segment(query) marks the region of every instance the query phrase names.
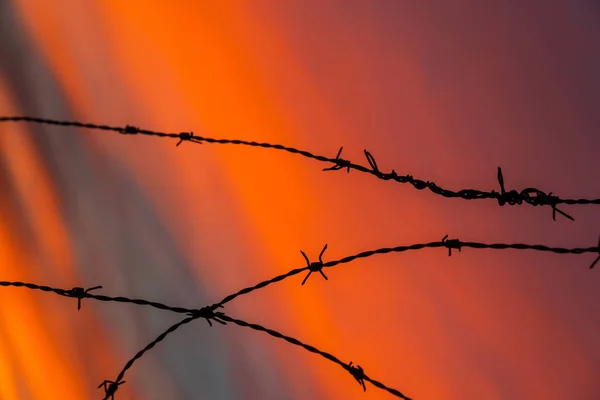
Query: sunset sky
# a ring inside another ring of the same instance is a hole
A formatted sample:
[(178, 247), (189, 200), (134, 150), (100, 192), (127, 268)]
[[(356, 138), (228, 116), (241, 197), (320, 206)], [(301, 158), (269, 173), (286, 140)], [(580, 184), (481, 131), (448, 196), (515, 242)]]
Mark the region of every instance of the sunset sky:
[[(507, 190), (533, 188), (565, 198), (600, 198), (600, 7), (595, 1), (367, 0), (139, 1), (12, 0), (0, 2), (0, 115), (24, 115), (172, 132), (191, 131), (200, 136), (277, 143), (333, 158), (343, 145), (342, 157), (368, 167), (363, 150), (371, 152), (381, 170), (416, 177), (455, 191), (466, 188), (499, 191), (497, 168), (501, 166)], [(93, 293), (145, 299), (193, 309), (211, 304), (240, 289), (306, 264), (300, 249), (314, 262), (325, 244), (324, 262), (368, 250), (435, 241), (445, 236), (473, 242), (541, 244), (571, 248), (596, 246), (600, 229), (600, 205), (559, 206), (576, 219), (553, 218), (550, 207), (499, 206), (497, 201), (450, 199), (355, 171), (321, 171), (330, 165), (285, 152), (254, 147), (188, 142), (99, 131), (8, 122), (0, 124), (0, 279), (62, 288), (104, 286)], [(279, 331), (361, 367), (369, 376), (416, 399), (600, 399), (600, 267), (587, 269), (597, 254), (561, 255), (531, 251), (463, 249), (449, 257), (445, 248), (375, 256), (326, 269), (327, 281), (316, 273), (302, 286), (303, 273), (236, 299), (222, 310), (233, 317)], [(144, 306), (83, 300), (80, 312), (74, 299), (22, 288), (0, 287), (0, 400), (102, 399), (101, 381), (114, 380), (128, 359), (184, 316)], [(339, 365), (266, 334), (230, 324), (210, 327), (202, 318), (179, 329), (133, 364), (114, 400), (203, 399), (393, 399), (392, 395), (367, 383), (367, 392)]]

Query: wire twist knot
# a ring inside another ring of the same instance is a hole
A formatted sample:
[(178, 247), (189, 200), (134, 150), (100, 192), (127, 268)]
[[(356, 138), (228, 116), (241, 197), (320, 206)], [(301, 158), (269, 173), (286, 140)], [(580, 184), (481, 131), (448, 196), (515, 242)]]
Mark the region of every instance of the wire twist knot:
[(104, 380), (98, 387), (99, 388), (103, 387), (105, 392), (105, 400), (109, 398), (109, 396), (111, 400), (114, 400), (114, 395), (120, 385), (125, 383), (127, 381), (122, 381), (116, 382), (108, 380)]
[(351, 162), (349, 160), (341, 159), (340, 156), (342, 152), (343, 146), (339, 148), (339, 150), (334, 161), (335, 162), (334, 166), (328, 168), (324, 168), (323, 171), (335, 170), (339, 170), (347, 167), (347, 171), (349, 174), (351, 166)]
[(354, 366), (352, 361), (348, 365), (348, 370), (350, 373), (358, 383), (362, 386), (364, 391), (366, 391), (366, 387), (364, 382), (365, 376), (363, 368), (359, 365)]
[(451, 256), (451, 253), (452, 249), (457, 249), (460, 253), (461, 251), (462, 244), (459, 239), (447, 239), (449, 235), (445, 235), (442, 239), (441, 241), (444, 245), (444, 247), (448, 248), (448, 256)]
[(542, 205), (549, 205), (552, 209), (552, 217), (555, 222), (556, 220), (556, 212), (557, 212), (574, 222), (573, 217), (557, 208), (557, 204), (559, 203), (560, 199), (558, 196), (554, 196), (551, 191), (547, 194), (537, 189), (533, 188), (526, 188), (521, 191), (521, 195), (524, 201), (531, 205), (535, 206)]
[(507, 202), (509, 205), (522, 204), (523, 199), (521, 194), (517, 190), (506, 191), (504, 185), (504, 181), (502, 172), (501, 167), (498, 167), (497, 177), (500, 187), (501, 191), (502, 192), (498, 193), (494, 191), (491, 192), (497, 195), (498, 204), (503, 207)]
[(322, 275), (325, 280), (329, 280), (322, 270), (323, 266), (322, 256), (327, 248), (327, 244), (326, 244), (319, 255), (319, 261), (314, 262), (310, 262), (308, 258), (305, 253), (301, 249), (300, 251), (305, 259), (308, 267), (309, 271), (302, 282), (303, 286), (313, 272), (318, 272)]
[(91, 288), (85, 289), (81, 287), (75, 287), (70, 290), (66, 291), (65, 295), (69, 297), (77, 298), (78, 300), (78, 310), (80, 310), (81, 306), (81, 300), (88, 296), (86, 296), (90, 291), (103, 288), (101, 287), (103, 286), (96, 286)]
[(138, 134), (140, 130), (140, 128), (135, 126), (127, 125), (125, 128), (121, 129), (120, 133), (125, 134)]
[(502, 171), (500, 167), (498, 169), (497, 178), (502, 192), (498, 193), (492, 190), (492, 194), (496, 195), (499, 205), (502, 206), (506, 204), (513, 205), (517, 204), (521, 205), (524, 201), (529, 204), (534, 206), (543, 205), (549, 205), (552, 209), (552, 217), (555, 222), (556, 220), (556, 212), (571, 220), (574, 221), (573, 217), (562, 211), (557, 208), (557, 204), (559, 203), (559, 197), (552, 195), (552, 192), (547, 194), (535, 188), (529, 188), (523, 189), (520, 193), (516, 190), (506, 191), (504, 185), (504, 181)]
[[(194, 133), (192, 132), (180, 132), (178, 136), (180, 140), (179, 141), (176, 145), (176, 147), (180, 145), (183, 141), (191, 141), (194, 137)], [(197, 142), (200, 143), (201, 145), (201, 142)]]
[(224, 308), (220, 303), (215, 305), (202, 307), (203, 308), (192, 310), (186, 314), (195, 318), (204, 318), (208, 323), (211, 328), (212, 324), (211, 319), (226, 326), (226, 322), (219, 318), (225, 314), (221, 312), (214, 312), (218, 308)]

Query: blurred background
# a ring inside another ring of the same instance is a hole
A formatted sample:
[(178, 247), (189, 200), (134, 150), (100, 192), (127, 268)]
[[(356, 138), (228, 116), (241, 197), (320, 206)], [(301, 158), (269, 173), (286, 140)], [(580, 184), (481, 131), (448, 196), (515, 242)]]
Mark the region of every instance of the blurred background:
[[(367, 166), (362, 149), (370, 150), (382, 171), (411, 175), (449, 189), (499, 190), (495, 171), (502, 166), (507, 190), (533, 187), (566, 198), (599, 198), (600, 8), (596, 1), (341, 1), (81, 1), (4, 0), (0, 2), (0, 115), (28, 115), (171, 132), (192, 131), (199, 135), (280, 143), (331, 157), (344, 145), (343, 157)], [(96, 293), (145, 299), (192, 308), (210, 304), (241, 288), (304, 265), (301, 249), (314, 261), (325, 243), (329, 245), (323, 260), (337, 259), (366, 250), (439, 240), (445, 235), (466, 241), (540, 244), (568, 247), (595, 247), (600, 227), (598, 206), (562, 206), (575, 220), (551, 219), (551, 209), (444, 198), (354, 171), (321, 172), (327, 165), (284, 152), (240, 146), (182, 143), (165, 139), (19, 123), (0, 125), (0, 279), (68, 288), (104, 285)], [(449, 258), (445, 249), (375, 256), (326, 270), (328, 282), (317, 274), (301, 287), (302, 274), (229, 302), (224, 311), (234, 317), (268, 326), (363, 367), (368, 375), (416, 399), (600, 399), (600, 269), (588, 270), (595, 255), (558, 255), (549, 253), (465, 249)], [(85, 300), (79, 312), (74, 299), (9, 286), (0, 290), (0, 399), (102, 399), (101, 381), (115, 378), (128, 359), (183, 316), (147, 307)], [(114, 399), (389, 399), (394, 397), (368, 384), (366, 394), (348, 372), (324, 359), (262, 333), (232, 325), (211, 327), (201, 319), (173, 333), (133, 365)]]

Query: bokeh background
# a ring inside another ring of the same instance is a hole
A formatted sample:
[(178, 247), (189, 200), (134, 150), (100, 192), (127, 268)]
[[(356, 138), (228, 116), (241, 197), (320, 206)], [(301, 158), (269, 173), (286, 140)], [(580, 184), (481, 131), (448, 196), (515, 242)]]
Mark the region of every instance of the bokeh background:
[[(366, 165), (362, 149), (371, 151), (382, 170), (412, 175), (450, 189), (498, 190), (496, 168), (502, 166), (507, 189), (533, 187), (567, 198), (600, 198), (600, 112), (600, 8), (596, 1), (443, 1), (156, 1), (0, 1), (0, 114), (67, 119), (172, 132), (192, 131), (204, 136), (280, 143), (333, 157), (343, 144), (343, 157)], [(543, 244), (568, 247), (594, 247), (600, 227), (600, 210), (595, 206), (562, 207), (577, 220), (551, 219), (551, 209), (444, 198), (356, 172), (320, 172), (326, 165), (282, 152), (247, 147), (184, 143), (176, 148), (175, 141), (69, 128), (7, 123), (0, 125), (0, 279), (24, 281), (64, 288), (104, 285), (101, 294), (142, 298), (193, 308), (212, 303), (230, 293), (304, 264), (300, 249), (314, 259), (326, 242), (325, 261), (375, 248), (438, 240), (446, 234), (467, 241)], [(329, 282), (316, 275), (301, 287), (302, 274), (228, 303), (226, 313), (271, 327), (361, 366), (367, 374), (416, 399), (600, 399), (600, 271), (587, 269), (595, 256), (466, 249), (449, 258), (444, 248), (376, 256), (327, 270)], [(75, 300), (20, 288), (0, 289), (0, 399), (101, 399), (104, 393), (95, 387), (105, 379), (114, 379), (129, 358), (182, 316), (146, 307), (86, 300), (78, 313)], [(178, 330), (132, 366), (115, 399), (391, 399), (391, 395), (369, 385), (366, 394), (347, 372), (326, 360), (264, 334), (235, 326), (213, 326), (201, 319)]]

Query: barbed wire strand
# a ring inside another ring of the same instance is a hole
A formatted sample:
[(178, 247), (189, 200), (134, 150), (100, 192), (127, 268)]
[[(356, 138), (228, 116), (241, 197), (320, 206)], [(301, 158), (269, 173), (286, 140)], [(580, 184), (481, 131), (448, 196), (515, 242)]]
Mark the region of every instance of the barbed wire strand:
[(163, 332), (155, 339), (134, 355), (125, 365), (118, 375), (115, 381), (105, 381), (98, 386), (99, 389), (104, 383), (108, 382), (109, 384), (108, 388), (104, 387), (105, 393), (104, 400), (108, 400), (109, 398), (114, 399), (114, 395), (119, 385), (126, 382), (122, 380), (127, 370), (132, 367), (133, 363), (144, 355), (148, 351), (167, 337), (171, 333), (178, 329), (179, 327), (192, 321), (195, 318), (189, 317), (173, 325)]
[(166, 133), (142, 129), (138, 127), (130, 125), (119, 127), (71, 121), (64, 121), (26, 116), (0, 116), (0, 122), (25, 122), (111, 131), (127, 135), (140, 134), (174, 139), (178, 140), (177, 146), (186, 141), (201, 144), (205, 142), (216, 144), (231, 144), (276, 149), (299, 155), (322, 162), (334, 164), (333, 166), (323, 169), (323, 171), (331, 171), (346, 169), (349, 173), (351, 169), (372, 175), (383, 180), (393, 180), (400, 183), (408, 183), (418, 190), (428, 189), (433, 193), (448, 198), (459, 198), (467, 200), (486, 199), (495, 199), (500, 206), (509, 205), (519, 205), (526, 203), (535, 206), (550, 206), (552, 210), (552, 218), (556, 221), (556, 212), (573, 221), (573, 217), (557, 208), (558, 204), (576, 205), (574, 204), (587, 205), (591, 204), (600, 205), (600, 199), (562, 199), (552, 194), (552, 192), (547, 193), (535, 188), (526, 188), (520, 191), (514, 190), (507, 191), (504, 186), (504, 178), (500, 166), (497, 171), (497, 178), (500, 188), (499, 192), (492, 190), (488, 192), (474, 189), (465, 189), (454, 191), (442, 188), (433, 182), (417, 179), (410, 175), (399, 175), (393, 170), (389, 173), (382, 172), (378, 167), (373, 155), (365, 149), (364, 153), (370, 168), (357, 164), (345, 159), (340, 158), (343, 147), (340, 148), (335, 158), (331, 158), (314, 154), (308, 151), (282, 145), (261, 142), (232, 139), (220, 139), (198, 136), (192, 132)]
[[(103, 381), (112, 384), (105, 391), (105, 395), (104, 400), (108, 400), (109, 397), (113, 397), (118, 385), (124, 383), (123, 379), (127, 370), (131, 368), (136, 360), (140, 359), (144, 354), (166, 338), (170, 334), (177, 330), (180, 327), (198, 318), (205, 318), (211, 327), (212, 327), (211, 319), (224, 325), (227, 323), (222, 320), (223, 312), (215, 312), (216, 307), (202, 307), (204, 308), (190, 311), (190, 316), (169, 327), (166, 331), (162, 332), (159, 336), (134, 355), (125, 365), (118, 375), (115, 381)], [(97, 387), (100, 387), (104, 384), (101, 384)]]
[[(240, 296), (249, 293), (298, 274), (305, 271), (309, 271), (303, 282), (309, 277), (312, 272), (342, 264), (351, 262), (357, 259), (370, 257), (377, 254), (397, 253), (415, 250), (444, 247), (448, 249), (448, 255), (451, 256), (452, 249), (461, 251), (462, 247), (481, 249), (487, 249), (506, 250), (510, 249), (521, 250), (531, 250), (561, 254), (574, 254), (595, 253), (599, 254), (589, 267), (591, 270), (600, 260), (600, 236), (596, 247), (578, 248), (570, 248), (554, 247), (538, 244), (533, 245), (517, 243), (513, 244), (495, 243), (464, 242), (457, 239), (448, 239), (446, 234), (440, 241), (382, 248), (365, 251), (336, 260), (323, 262), (321, 258), (327, 246), (322, 250), (319, 261), (310, 263), (302, 250), (308, 266), (294, 269), (249, 287), (244, 288), (223, 298), (220, 302), (214, 304), (210, 307), (222, 306)], [(162, 303), (140, 299), (134, 299), (121, 296), (115, 297), (91, 293), (89, 292), (103, 286), (98, 286), (88, 289), (77, 287), (68, 290), (30, 283), (14, 281), (0, 281), (0, 286), (26, 287), (30, 289), (56, 293), (62, 296), (76, 298), (80, 300), (84, 298), (92, 298), (99, 301), (129, 303), (148, 306), (177, 313), (189, 313), (198, 312), (199, 309), (170, 306)]]
[(233, 323), (243, 327), (247, 327), (254, 330), (264, 332), (272, 336), (286, 341), (292, 344), (303, 348), (308, 351), (321, 356), (339, 365), (351, 374), (365, 390), (364, 381), (368, 381), (378, 388), (385, 390), (396, 396), (406, 400), (411, 400), (411, 399), (397, 390), (389, 387), (367, 376), (360, 366), (353, 366), (351, 361), (348, 365), (331, 354), (318, 349), (310, 345), (304, 343), (299, 340), (276, 331), (257, 324), (249, 323), (245, 321), (233, 318), (224, 314), (221, 318), (225, 321)]
[(296, 339), (260, 325), (250, 323), (230, 317), (223, 313), (214, 311), (226, 303), (243, 294), (249, 293), (307, 270), (309, 271), (302, 282), (304, 284), (312, 272), (319, 272), (326, 279), (326, 275), (322, 272), (323, 268), (351, 262), (360, 258), (365, 258), (378, 254), (443, 247), (448, 249), (448, 257), (454, 249), (460, 251), (463, 247), (504, 250), (510, 249), (543, 251), (561, 254), (574, 254), (595, 253), (599, 254), (589, 268), (593, 268), (600, 259), (600, 236), (596, 247), (580, 248), (572, 248), (552, 247), (541, 245), (516, 244), (465, 242), (455, 239), (449, 239), (447, 234), (440, 241), (384, 248), (366, 251), (337, 260), (327, 262), (323, 262), (322, 257), (327, 248), (326, 244), (319, 255), (319, 261), (311, 262), (303, 251), (300, 252), (305, 259), (307, 266), (295, 269), (271, 279), (241, 290), (224, 298), (221, 302), (197, 309), (170, 306), (162, 303), (140, 299), (133, 299), (125, 297), (114, 297), (90, 293), (103, 286), (97, 286), (87, 289), (76, 287), (68, 290), (29, 283), (14, 281), (0, 281), (0, 286), (24, 287), (30, 289), (51, 292), (63, 296), (78, 299), (78, 311), (81, 305), (81, 299), (90, 298), (101, 301), (109, 301), (148, 306), (177, 313), (187, 313), (189, 317), (172, 326), (136, 354), (130, 359), (114, 381), (105, 380), (97, 388), (104, 387), (106, 399), (114, 399), (114, 395), (119, 386), (124, 383), (123, 379), (126, 371), (140, 358), (158, 343), (180, 327), (198, 318), (205, 318), (211, 327), (211, 320), (224, 324), (231, 322), (241, 326), (264, 332), (275, 337), (304, 348), (309, 351), (318, 354), (340, 365), (352, 374), (359, 383), (364, 387), (364, 380), (368, 381), (376, 386), (402, 398), (406, 398), (402, 393), (366, 376), (361, 367), (350, 364), (346, 364), (330, 354), (319, 350)]
[(188, 313), (196, 311), (196, 309), (170, 306), (157, 302), (149, 301), (141, 299), (134, 299), (120, 296), (118, 297), (114, 297), (89, 293), (89, 288), (87, 292), (82, 288), (76, 287), (72, 289), (68, 290), (30, 283), (14, 281), (0, 281), (0, 286), (7, 287), (23, 287), (34, 290), (39, 290), (47, 292), (53, 292), (62, 296), (76, 298), (80, 301), (81, 299), (88, 298), (106, 302), (111, 302), (130, 303), (138, 305), (145, 305), (160, 309), (178, 313)]
[[(114, 395), (120, 385), (124, 383), (123, 379), (127, 370), (150, 349), (180, 327), (198, 318), (205, 318), (211, 327), (211, 320), (224, 324), (229, 322), (263, 332), (303, 348), (336, 363), (349, 372), (366, 391), (364, 380), (403, 399), (409, 399), (405, 395), (367, 376), (359, 365), (347, 364), (330, 354), (317, 349), (294, 338), (263, 326), (236, 319), (215, 311), (226, 303), (240, 296), (308, 270), (307, 274), (302, 282), (303, 286), (313, 272), (318, 272), (327, 280), (322, 268), (329, 267), (378, 254), (441, 247), (447, 248), (449, 257), (453, 249), (460, 251), (464, 247), (483, 249), (512, 249), (545, 251), (563, 254), (579, 254), (591, 252), (599, 254), (589, 268), (593, 268), (600, 260), (600, 240), (597, 247), (571, 249), (541, 245), (464, 242), (457, 239), (449, 239), (447, 234), (441, 241), (378, 249), (363, 252), (337, 260), (324, 263), (321, 258), (327, 247), (326, 244), (319, 256), (319, 261), (311, 263), (305, 253), (301, 252), (307, 263), (306, 267), (295, 269), (237, 292), (224, 298), (221, 302), (198, 309), (168, 306), (162, 303), (124, 297), (113, 297), (89, 293), (103, 287), (97, 286), (86, 289), (77, 286), (68, 290), (22, 282), (0, 281), (0, 286), (26, 287), (78, 299), (78, 311), (84, 298), (91, 298), (101, 301), (111, 301), (149, 306), (177, 313), (185, 313), (190, 316), (170, 327), (131, 358), (114, 381), (105, 380), (97, 388), (103, 387), (105, 392), (105, 400), (114, 399)], [(334, 159), (314, 154), (307, 151), (281, 145), (233, 139), (218, 139), (195, 136), (193, 132), (168, 133), (146, 130), (133, 126), (118, 127), (70, 121), (64, 121), (24, 116), (0, 117), (0, 122), (19, 121), (111, 131), (127, 135), (140, 134), (178, 139), (177, 147), (184, 141), (197, 143), (236, 144), (282, 150), (320, 161), (335, 164), (323, 171), (346, 169), (348, 173), (352, 169), (373, 175), (380, 179), (412, 184), (418, 191), (428, 188), (431, 192), (449, 198), (457, 197), (469, 200), (493, 198), (497, 200), (500, 206), (527, 203), (534, 206), (548, 205), (552, 208), (554, 221), (557, 212), (567, 218), (573, 220), (571, 216), (558, 209), (557, 204), (600, 204), (600, 199), (562, 199), (533, 188), (527, 188), (519, 192), (515, 190), (505, 191), (502, 171), (499, 166), (497, 175), (500, 191), (485, 192), (472, 189), (465, 189), (455, 192), (441, 188), (432, 182), (415, 179), (410, 175), (400, 176), (393, 170), (388, 174), (381, 172), (372, 153), (363, 150), (370, 169), (341, 158), (342, 146)]]
[[(351, 374), (366, 391), (364, 381), (370, 382), (375, 386), (405, 400), (412, 400), (396, 389), (391, 388), (380, 382), (367, 376), (359, 365), (353, 367), (353, 363), (346, 364), (330, 353), (320, 350), (313, 346), (304, 343), (297, 339), (261, 325), (247, 322), (242, 320), (231, 317), (222, 312), (216, 312), (209, 307), (205, 307), (202, 315), (198, 314), (194, 314), (189, 317), (182, 320), (170, 327), (131, 358), (118, 375), (115, 381), (104, 380), (98, 387), (105, 385), (105, 395), (104, 400), (107, 400), (113, 396), (120, 384), (125, 383), (123, 379), (127, 370), (131, 368), (134, 362), (139, 359), (148, 351), (176, 330), (184, 325), (189, 323), (198, 318), (205, 318), (208, 322), (212, 319), (224, 325), (228, 322), (257, 331), (266, 333), (273, 337), (284, 340), (292, 344), (303, 348), (308, 351), (321, 356), (339, 365)], [(109, 383), (108, 388), (104, 383)]]
[(366, 258), (378, 254), (397, 253), (428, 248), (435, 248), (444, 247), (448, 249), (448, 256), (451, 256), (453, 249), (461, 251), (463, 247), (469, 248), (482, 249), (509, 250), (507, 249), (524, 250), (531, 250), (561, 254), (573, 254), (598, 253), (598, 256), (589, 267), (591, 270), (600, 260), (600, 237), (596, 247), (580, 248), (571, 248), (553, 247), (537, 244), (532, 245), (517, 243), (513, 244), (493, 243), (489, 244), (474, 242), (464, 242), (457, 239), (449, 239), (447, 234), (440, 241), (414, 244), (402, 246), (381, 248), (373, 250), (366, 251), (337, 260), (322, 262), (321, 256), (327, 247), (326, 244), (320, 255), (319, 261), (310, 263), (302, 251), (308, 265), (302, 268), (297, 268), (285, 273), (251, 286), (247, 287), (227, 296), (214, 305), (224, 305), (238, 297), (247, 294), (305, 271), (309, 271), (302, 284), (307, 280), (311, 273), (317, 271), (321, 272), (323, 268), (328, 268), (341, 264), (350, 262), (360, 258)]
[(399, 391), (371, 378), (366, 375), (360, 366), (346, 365), (336, 357), (304, 343), (299, 340), (263, 326), (230, 317), (221, 312), (213, 312), (221, 305), (215, 305), (198, 309), (191, 309), (170, 306), (157, 302), (140, 299), (132, 299), (124, 297), (114, 297), (90, 294), (90, 290), (101, 288), (101, 286), (85, 289), (78, 287), (68, 290), (30, 283), (20, 282), (0, 281), (0, 286), (24, 287), (30, 289), (56, 293), (61, 296), (77, 298), (79, 302), (82, 298), (90, 298), (101, 301), (129, 302), (138, 305), (148, 305), (153, 307), (178, 313), (187, 312), (190, 316), (170, 327), (133, 356), (125, 365), (114, 381), (104, 380), (98, 387), (105, 391), (104, 400), (114, 400), (114, 396), (119, 386), (127, 382), (123, 380), (128, 369), (148, 351), (153, 348), (170, 334), (182, 326), (189, 323), (198, 318), (205, 318), (211, 327), (211, 320), (224, 324), (229, 322), (255, 330), (264, 332), (274, 337), (281, 339), (324, 357), (340, 365), (349, 372), (365, 389), (364, 380), (369, 381), (374, 385), (404, 399), (410, 399)]

